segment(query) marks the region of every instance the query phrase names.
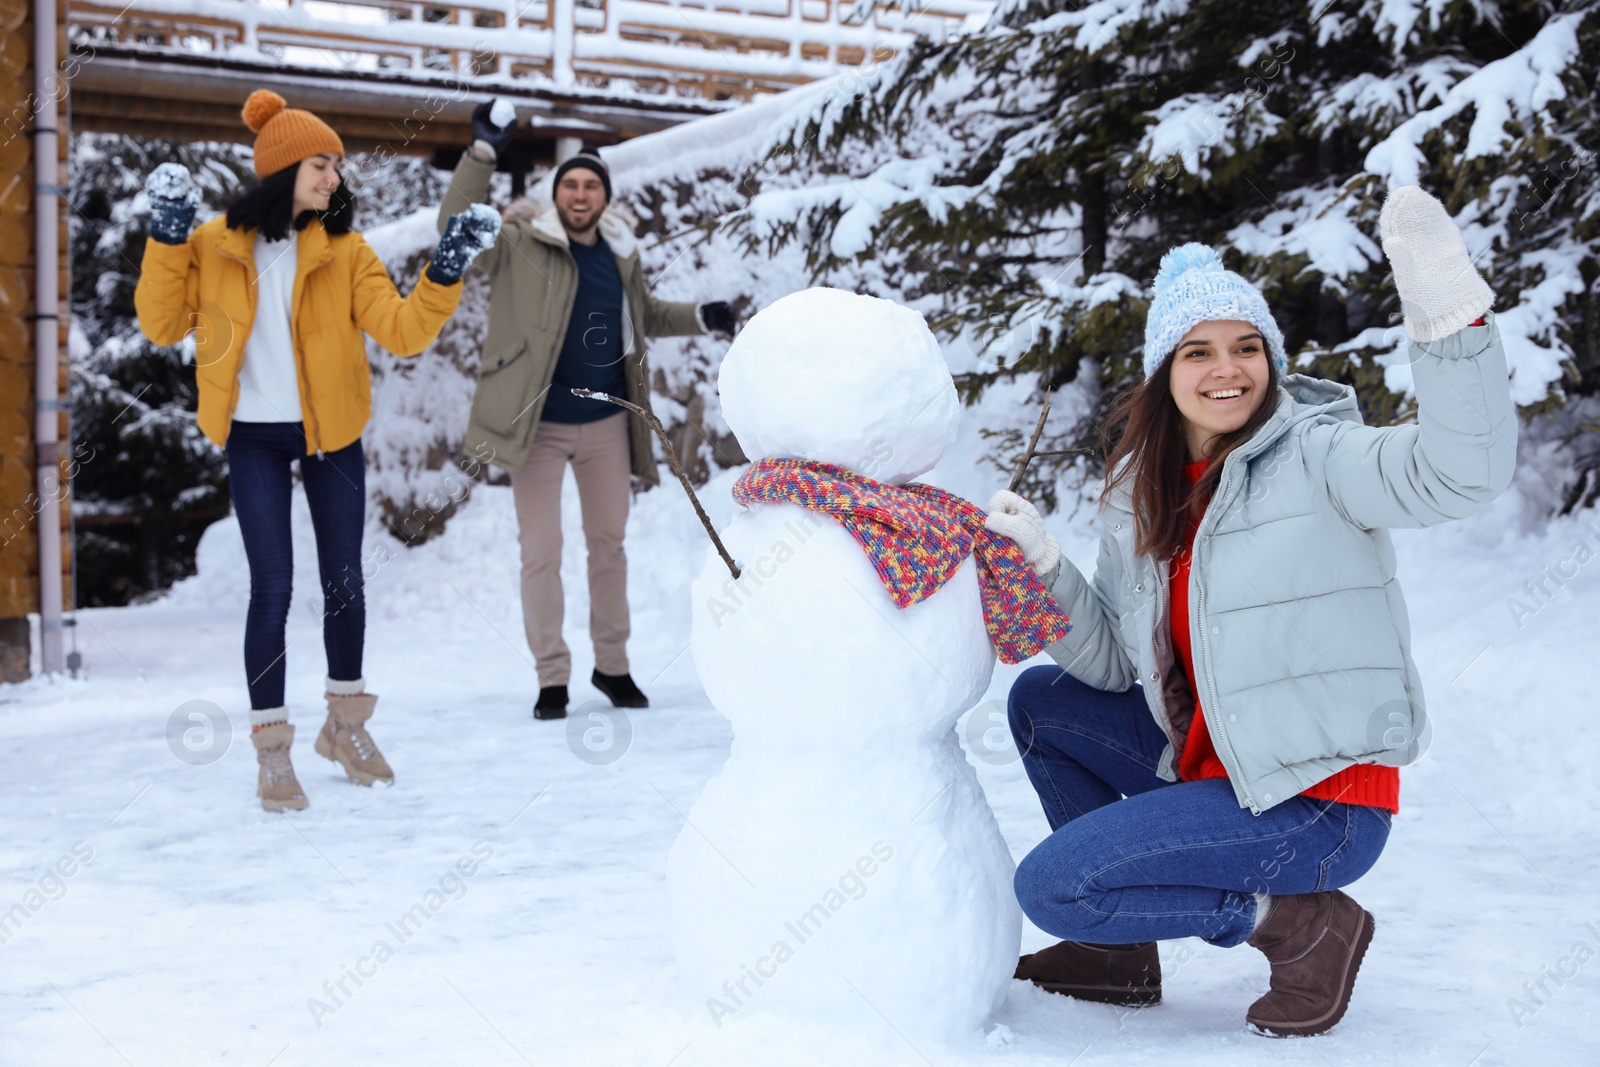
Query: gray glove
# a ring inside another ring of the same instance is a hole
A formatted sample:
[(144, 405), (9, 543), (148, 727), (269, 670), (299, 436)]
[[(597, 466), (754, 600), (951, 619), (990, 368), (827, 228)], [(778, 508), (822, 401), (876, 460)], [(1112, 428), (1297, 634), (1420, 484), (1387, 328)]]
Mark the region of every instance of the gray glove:
[(200, 198), (187, 169), (182, 164), (167, 162), (157, 167), (146, 181), (145, 192), (150, 205), (151, 216), (149, 235), (157, 241), (171, 245), (180, 245), (186, 242)]

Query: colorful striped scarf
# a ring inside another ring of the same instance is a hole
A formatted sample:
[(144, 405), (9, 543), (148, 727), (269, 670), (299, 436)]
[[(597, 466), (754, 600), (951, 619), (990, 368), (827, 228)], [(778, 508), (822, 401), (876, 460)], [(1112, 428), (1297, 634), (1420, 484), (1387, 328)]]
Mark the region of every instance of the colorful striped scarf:
[(984, 527), (985, 512), (968, 501), (933, 486), (915, 483), (895, 487), (832, 464), (794, 459), (767, 458), (753, 463), (736, 482), (732, 496), (741, 505), (787, 502), (834, 516), (864, 549), (893, 601), (902, 609), (927, 598), (953, 576), (970, 553), (975, 557), (986, 628), (1001, 660), (1009, 665), (1029, 658), (1070, 631), (1070, 621), (1013, 541)]

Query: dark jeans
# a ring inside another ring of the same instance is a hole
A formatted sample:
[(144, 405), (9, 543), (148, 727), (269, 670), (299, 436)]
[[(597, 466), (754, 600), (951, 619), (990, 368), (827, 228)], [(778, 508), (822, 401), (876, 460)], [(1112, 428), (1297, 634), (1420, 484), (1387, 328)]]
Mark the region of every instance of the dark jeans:
[(1120, 694), (1093, 689), (1055, 666), (1037, 666), (1022, 673), (1009, 693), (1010, 728), (1053, 832), (1019, 864), (1014, 887), (1023, 912), (1040, 928), (1059, 938), (1109, 945), (1194, 936), (1224, 948), (1244, 942), (1253, 928), (1257, 893), (1302, 894), (1344, 887), (1372, 868), (1388, 838), (1391, 816), (1385, 809), (1296, 796), (1255, 816), (1238, 804), (1229, 781), (1222, 779), (1169, 783), (1154, 773), (1168, 740), (1151, 715), (1138, 684)]
[(258, 423), (233, 421), (226, 446), (231, 494), (250, 568), (251, 590), (245, 630), (244, 657), (252, 709), (268, 709), (285, 705), (285, 627), (292, 600), (291, 465), (298, 460), (316, 539), (323, 597), (322, 626), (330, 679), (352, 681), (361, 678), (365, 614), (361, 553), (365, 503), (364, 454), (360, 441), (322, 456), (307, 455), (302, 423)]

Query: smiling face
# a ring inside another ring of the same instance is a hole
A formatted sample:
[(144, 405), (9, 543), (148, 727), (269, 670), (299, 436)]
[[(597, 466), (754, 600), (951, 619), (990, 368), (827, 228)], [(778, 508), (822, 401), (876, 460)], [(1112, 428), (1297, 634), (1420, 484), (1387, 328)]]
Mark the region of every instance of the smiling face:
[(323, 153), (302, 159), (297, 173), (294, 193), (293, 212), (295, 216), (306, 210), (322, 212), (329, 210), (331, 194), (341, 183), (342, 179), (337, 168), (343, 157), (333, 153)]
[(1211, 439), (1242, 428), (1265, 400), (1271, 375), (1263, 336), (1253, 324), (1238, 320), (1200, 322), (1181, 339), (1171, 360), (1170, 391), (1182, 419), (1189, 463), (1206, 457)]
[(554, 191), (554, 200), (561, 222), (570, 235), (582, 239), (592, 232), (605, 205), (605, 190), (600, 176), (586, 167), (575, 166), (564, 174)]

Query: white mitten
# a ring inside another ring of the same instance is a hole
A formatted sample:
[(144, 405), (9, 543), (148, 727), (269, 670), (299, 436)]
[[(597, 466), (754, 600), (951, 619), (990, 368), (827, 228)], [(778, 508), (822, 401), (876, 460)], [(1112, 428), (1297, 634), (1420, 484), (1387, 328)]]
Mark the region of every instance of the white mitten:
[(1417, 186), (1404, 186), (1391, 191), (1380, 214), (1380, 233), (1383, 249), (1391, 264), (1401, 300), (1406, 331), (1411, 340), (1423, 342), (1438, 340), (1464, 329), (1492, 307), (1493, 294), (1472, 263), (1461, 234), (1440, 201)]
[(1050, 572), (1061, 558), (1058, 540), (1047, 533), (1041, 515), (1031, 503), (1017, 494), (1008, 490), (1000, 490), (992, 497), (986, 509), (985, 527), (993, 532), (1011, 538), (1023, 553), (1025, 559), (1041, 577)]

